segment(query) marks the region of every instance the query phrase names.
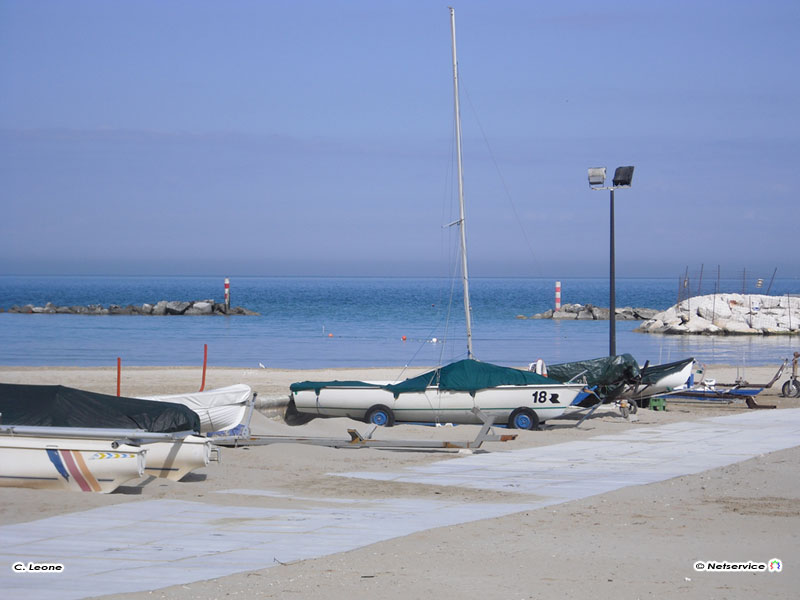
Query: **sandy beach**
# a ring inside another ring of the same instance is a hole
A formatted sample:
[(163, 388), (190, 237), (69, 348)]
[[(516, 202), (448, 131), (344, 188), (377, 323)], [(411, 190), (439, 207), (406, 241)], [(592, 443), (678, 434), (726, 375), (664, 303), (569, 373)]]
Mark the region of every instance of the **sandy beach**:
[[(427, 529), (356, 548), (299, 561), (281, 561), (277, 555), (270, 567), (215, 578), (107, 597), (131, 599), (156, 598), (341, 598), (345, 597), (416, 598), (432, 595), (441, 598), (637, 598), (685, 596), (695, 598), (793, 598), (800, 583), (798, 559), (800, 514), (800, 449), (795, 446), (713, 469), (644, 485), (630, 485), (614, 491), (538, 509)], [(332, 501), (407, 499), (444, 501), (475, 506), (525, 503), (529, 498), (519, 492), (383, 480), (343, 478), (336, 474), (357, 472), (388, 473), (464, 457), (455, 451), (398, 451), (375, 449), (341, 449), (293, 444), (279, 444), (241, 449), (223, 449), (223, 460), (176, 482), (150, 478), (131, 482), (109, 495), (0, 488), (0, 525), (20, 523), (102, 507), (165, 499), (238, 507), (322, 510)], [(577, 429), (577, 416), (555, 421), (543, 431), (521, 432), (514, 442), (486, 444), (483, 452), (502, 453), (578, 441), (730, 415), (755, 413), (742, 404), (714, 405), (674, 401), (665, 413), (641, 409), (631, 421), (611, 409), (598, 412)], [(401, 369), (343, 369), (306, 371), (212, 368), (206, 376), (206, 390), (236, 383), (248, 383), (264, 400), (285, 397), (289, 383), (307, 379), (394, 379)], [(0, 367), (0, 381), (8, 383), (59, 384), (110, 394), (116, 393), (116, 368), (22, 368)], [(121, 394), (128, 396), (185, 392), (200, 387), (200, 368), (124, 368)], [(301, 426), (288, 427), (275, 410), (256, 413), (251, 426), (255, 433), (302, 436), (346, 437), (347, 427), (366, 431), (367, 425), (346, 419), (318, 419)], [(378, 431), (379, 438), (471, 440), (479, 429), (473, 426), (437, 427), (402, 425)], [(699, 573), (692, 567), (697, 560), (766, 561), (778, 556), (785, 564), (781, 574)], [(800, 408), (800, 400), (778, 397), (785, 374), (777, 384), (758, 396), (759, 403), (779, 406), (771, 414), (779, 421), (783, 410)], [(743, 376), (752, 383), (767, 383), (778, 367), (749, 367)], [(736, 367), (708, 366), (706, 377), (730, 383), (737, 377)], [(239, 493), (235, 490), (268, 491), (269, 495)], [(51, 579), (56, 598), (58, 580)]]

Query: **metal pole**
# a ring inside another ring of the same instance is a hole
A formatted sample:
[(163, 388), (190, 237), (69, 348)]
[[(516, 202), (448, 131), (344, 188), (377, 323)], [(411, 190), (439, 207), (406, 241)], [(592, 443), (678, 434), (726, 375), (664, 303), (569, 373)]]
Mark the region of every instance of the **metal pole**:
[(704, 269), (704, 264), (701, 264), (701, 269), (699, 279), (697, 294), (698, 296), (701, 295), (702, 281)]
[(609, 356), (616, 356), (615, 315), (615, 224), (614, 201), (614, 188), (610, 188), (610, 287), (609, 330)]
[(775, 276), (777, 272), (777, 267), (776, 267), (773, 273), (771, 280), (766, 292), (766, 295), (769, 295), (770, 291), (774, 281)]
[(459, 102), (458, 73), (456, 47), (455, 13), (453, 8), (449, 8), (451, 20), (452, 53), (453, 65), (454, 99), (457, 155), (458, 175), (458, 186), (460, 217), (459, 223), (461, 247), (463, 292), (467, 338), (467, 358), (473, 358), (472, 346), (471, 316), (467, 258), (466, 246), (465, 215), (463, 188), (460, 109)]

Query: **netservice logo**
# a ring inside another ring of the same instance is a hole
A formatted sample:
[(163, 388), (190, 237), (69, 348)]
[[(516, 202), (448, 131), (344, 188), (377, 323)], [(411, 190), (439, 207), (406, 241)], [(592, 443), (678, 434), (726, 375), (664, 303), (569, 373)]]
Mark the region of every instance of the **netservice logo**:
[(782, 571), (782, 561), (776, 558), (772, 558), (768, 563), (768, 571), (777, 573)]

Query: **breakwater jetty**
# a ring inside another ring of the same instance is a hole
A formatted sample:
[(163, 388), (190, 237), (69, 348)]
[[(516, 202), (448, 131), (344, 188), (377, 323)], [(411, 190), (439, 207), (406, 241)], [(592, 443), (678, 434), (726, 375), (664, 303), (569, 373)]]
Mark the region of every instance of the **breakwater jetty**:
[(800, 334), (800, 295), (772, 296), (749, 294), (713, 294), (702, 296), (692, 297), (677, 304), (645, 321), (636, 331), (647, 333), (713, 335), (773, 335)]
[(8, 313), (33, 314), (67, 314), (90, 315), (133, 315), (156, 316), (211, 316), (215, 315), (230, 316), (242, 315), (247, 316), (258, 316), (259, 313), (240, 307), (229, 307), (224, 303), (218, 303), (213, 300), (183, 301), (170, 301), (162, 300), (152, 304), (132, 305), (122, 306), (111, 304), (106, 307), (98, 304), (83, 306), (57, 306), (52, 303), (48, 303), (43, 306), (37, 306), (29, 304), (22, 306), (15, 305), (8, 309)]
[[(610, 316), (609, 308), (596, 307), (591, 304), (574, 304), (565, 304), (557, 310), (551, 309), (543, 313), (538, 313), (531, 316), (517, 315), (516, 319), (545, 319), (568, 320), (609, 320)], [(653, 318), (659, 311), (655, 309), (646, 308), (618, 307), (615, 311), (615, 320), (645, 320)]]

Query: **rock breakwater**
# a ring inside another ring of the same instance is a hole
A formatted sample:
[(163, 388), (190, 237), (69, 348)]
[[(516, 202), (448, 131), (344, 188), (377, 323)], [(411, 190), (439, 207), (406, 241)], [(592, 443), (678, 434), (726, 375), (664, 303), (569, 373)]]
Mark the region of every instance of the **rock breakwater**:
[(800, 297), (732, 294), (714, 294), (687, 299), (656, 315), (642, 324), (636, 331), (650, 333), (714, 335), (775, 335), (800, 333)]
[(7, 311), (11, 313), (32, 314), (69, 314), (92, 315), (134, 315), (157, 316), (175, 316), (179, 315), (194, 316), (214, 315), (233, 316), (237, 315), (258, 316), (259, 313), (240, 307), (232, 307), (228, 309), (224, 303), (217, 303), (213, 300), (183, 301), (170, 301), (162, 300), (153, 304), (129, 305), (123, 306), (111, 304), (107, 307), (97, 304), (88, 305), (58, 306), (52, 303), (48, 303), (43, 306), (27, 305), (22, 306), (14, 305)]
[[(609, 308), (596, 307), (591, 304), (584, 305), (575, 303), (573, 304), (565, 304), (558, 310), (549, 310), (543, 313), (538, 313), (529, 317), (524, 315), (517, 315), (516, 319), (540, 319), (575, 320), (607, 320), (611, 317)], [(615, 309), (615, 320), (644, 320), (653, 318), (658, 313), (657, 309), (643, 308), (622, 307)]]

